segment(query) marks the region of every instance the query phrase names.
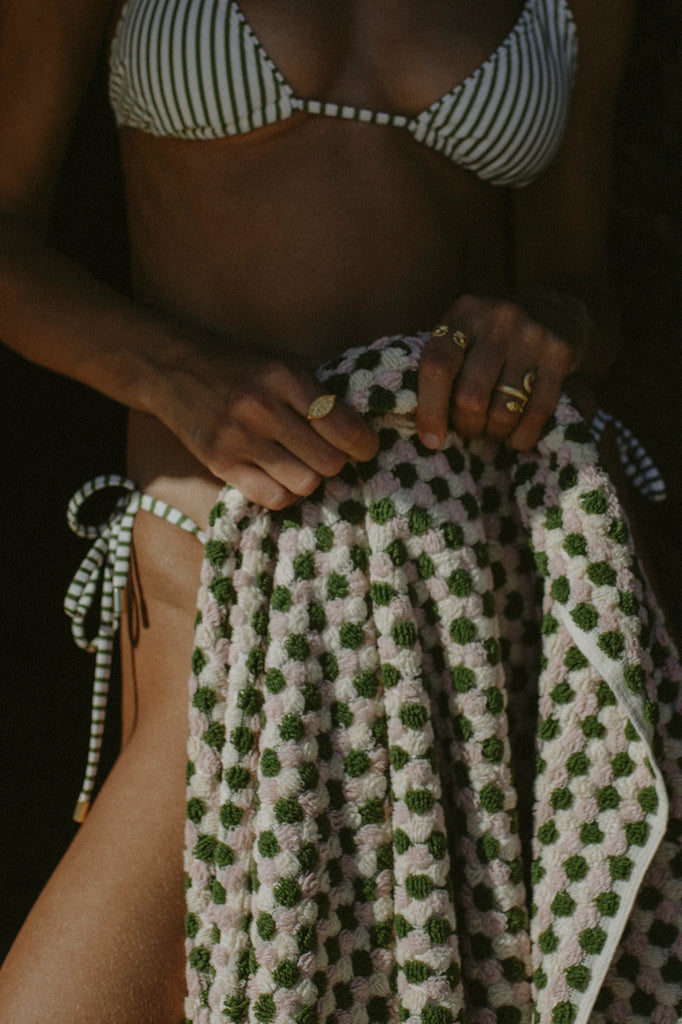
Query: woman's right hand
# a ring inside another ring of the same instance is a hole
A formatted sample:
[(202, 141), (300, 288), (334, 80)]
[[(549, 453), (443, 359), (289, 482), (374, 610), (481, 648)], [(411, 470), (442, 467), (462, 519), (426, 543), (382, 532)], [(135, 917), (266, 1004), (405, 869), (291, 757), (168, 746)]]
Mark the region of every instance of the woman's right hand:
[(325, 391), (308, 371), (251, 345), (250, 350), (235, 350), (210, 335), (181, 326), (100, 283), (45, 244), (40, 235), (20, 216), (2, 211), (0, 203), (0, 286), (4, 323), (3, 341), (27, 359), (77, 380), (128, 407), (152, 415), (162, 422), (215, 477), (240, 489), (249, 500), (272, 509), (283, 508), (315, 490), (322, 478), (337, 475), (349, 457), (366, 462), (378, 452), (378, 437), (357, 412), (339, 400), (327, 417), (310, 421), (306, 417), (311, 403)]
[(280, 509), (313, 492), (324, 477), (336, 476), (349, 457), (361, 461), (369, 460), (379, 451), (378, 437), (357, 411), (338, 399), (330, 413), (318, 419), (306, 419), (312, 402), (326, 392), (309, 372), (289, 362), (261, 352), (209, 351), (204, 344), (183, 346), (177, 357), (153, 374), (144, 406), (167, 426), (213, 475), (240, 490), (249, 500), (274, 510)]

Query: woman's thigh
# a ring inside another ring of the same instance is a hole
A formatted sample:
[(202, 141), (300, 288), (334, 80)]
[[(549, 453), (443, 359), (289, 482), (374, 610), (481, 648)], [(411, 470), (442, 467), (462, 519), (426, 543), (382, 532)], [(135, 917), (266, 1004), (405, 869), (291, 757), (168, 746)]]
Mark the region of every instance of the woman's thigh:
[(187, 720), (187, 687), (201, 547), (195, 538), (145, 513), (139, 513), (134, 532), (137, 568), (136, 608), (144, 601), (146, 626), (134, 630), (134, 646), (124, 630), (123, 653), (126, 718), (124, 746), (88, 816), (29, 916), (0, 974), (0, 1020), (20, 1024), (129, 1024), (179, 1024), (183, 1019), (184, 984), (183, 931), (184, 894), (182, 861)]

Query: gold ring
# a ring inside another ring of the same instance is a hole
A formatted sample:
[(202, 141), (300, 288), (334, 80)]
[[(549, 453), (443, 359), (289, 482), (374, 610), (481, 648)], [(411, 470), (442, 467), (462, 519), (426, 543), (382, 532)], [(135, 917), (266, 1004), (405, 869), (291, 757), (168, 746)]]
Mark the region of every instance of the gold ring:
[(500, 393), (510, 396), (513, 400), (504, 404), (508, 411), (516, 413), (523, 413), (529, 400), (536, 377), (534, 371), (530, 371), (523, 377), (523, 390), (504, 384), (499, 384), (495, 386), (494, 390)]
[(336, 400), (336, 395), (332, 394), (325, 394), (315, 399), (310, 406), (306, 417), (308, 421), (313, 420), (321, 419), (330, 414), (334, 407)]
[(506, 402), (505, 406), (508, 411), (516, 413), (524, 413), (527, 402), (527, 398), (523, 402), (514, 400)]
[(469, 343), (464, 333), (460, 330), (456, 330), (447, 324), (440, 324), (431, 331), (431, 338), (440, 338), (445, 337), (452, 331), (452, 339), (455, 345), (463, 351), (467, 348)]
[(498, 384), (494, 389), (494, 390), (503, 394), (512, 396), (525, 403), (528, 401), (528, 393), (519, 389), (503, 384)]

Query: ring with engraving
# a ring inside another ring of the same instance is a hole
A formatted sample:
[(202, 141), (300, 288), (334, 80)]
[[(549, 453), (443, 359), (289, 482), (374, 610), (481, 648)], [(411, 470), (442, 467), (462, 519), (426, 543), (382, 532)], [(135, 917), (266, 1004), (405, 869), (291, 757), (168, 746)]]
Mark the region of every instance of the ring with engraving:
[(333, 410), (336, 400), (336, 395), (332, 394), (325, 394), (315, 399), (311, 404), (308, 410), (306, 418), (308, 421), (322, 419), (329, 415)]

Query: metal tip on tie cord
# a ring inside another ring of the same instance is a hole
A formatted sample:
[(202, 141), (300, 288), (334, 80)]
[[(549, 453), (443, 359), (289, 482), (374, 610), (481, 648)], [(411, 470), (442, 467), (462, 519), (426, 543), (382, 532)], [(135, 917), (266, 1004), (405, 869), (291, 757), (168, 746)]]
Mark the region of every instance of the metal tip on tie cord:
[(79, 824), (82, 824), (87, 816), (90, 806), (90, 800), (80, 798), (77, 803), (72, 816), (74, 821)]

